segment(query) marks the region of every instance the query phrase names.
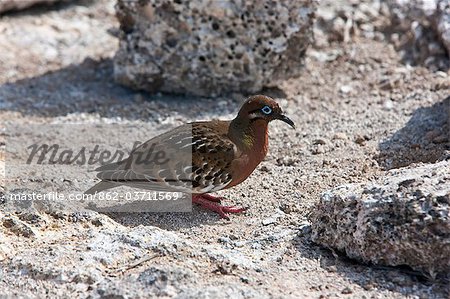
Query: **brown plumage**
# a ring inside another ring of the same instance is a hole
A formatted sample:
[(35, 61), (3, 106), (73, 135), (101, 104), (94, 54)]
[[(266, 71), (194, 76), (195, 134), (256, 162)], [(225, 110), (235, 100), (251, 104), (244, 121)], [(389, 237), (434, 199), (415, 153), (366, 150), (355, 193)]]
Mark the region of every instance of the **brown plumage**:
[[(221, 199), (207, 194), (232, 187), (244, 181), (264, 158), (268, 150), (268, 123), (276, 119), (281, 120), (294, 127), (293, 122), (283, 114), (277, 103), (269, 97), (261, 95), (249, 97), (240, 110), (236, 118), (230, 121), (222, 121), (218, 120), (190, 123), (177, 127), (146, 142), (134, 150), (127, 159), (119, 162), (101, 166), (97, 175), (102, 181), (85, 192), (91, 194), (122, 185), (157, 191), (174, 191), (192, 194), (192, 200), (206, 208), (217, 212), (223, 217), (228, 219), (226, 213), (244, 212), (243, 208), (228, 207), (219, 205)], [(164, 153), (164, 158), (155, 159), (155, 153)]]

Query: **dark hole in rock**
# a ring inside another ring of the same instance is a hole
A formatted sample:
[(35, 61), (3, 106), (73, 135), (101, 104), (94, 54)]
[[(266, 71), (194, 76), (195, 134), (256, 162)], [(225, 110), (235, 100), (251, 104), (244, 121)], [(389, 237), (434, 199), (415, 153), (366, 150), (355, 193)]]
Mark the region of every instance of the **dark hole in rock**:
[(236, 36), (234, 32), (235, 31), (230, 30), (228, 31), (227, 31), (226, 35), (230, 38), (234, 38)]
[(247, 62), (245, 65), (244, 63), (244, 71), (246, 74), (250, 74), (250, 67)]
[(203, 56), (199, 56), (199, 60), (203, 62), (207, 59)]
[(177, 45), (178, 41), (176, 38), (170, 38), (168, 39), (167, 39), (166, 43), (168, 46), (173, 48), (174, 47)]
[(213, 21), (212, 26), (213, 30), (218, 30), (220, 27), (218, 23), (214, 22)]
[(261, 55), (264, 57), (268, 56), (266, 55), (271, 51), (268, 49), (264, 49), (261, 51)]

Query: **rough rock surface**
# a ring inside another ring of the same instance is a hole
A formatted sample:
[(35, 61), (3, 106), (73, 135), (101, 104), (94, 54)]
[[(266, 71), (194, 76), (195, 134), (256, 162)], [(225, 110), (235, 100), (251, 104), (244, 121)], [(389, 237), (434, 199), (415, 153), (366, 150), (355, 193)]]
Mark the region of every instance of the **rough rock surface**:
[(0, 13), (3, 12), (11, 10), (19, 10), (24, 9), (37, 4), (52, 4), (56, 2), (63, 1), (70, 1), (68, 0), (3, 0), (1, 1), (0, 2)]
[(389, 22), (389, 7), (385, 2), (373, 0), (350, 1), (342, 0), (337, 1), (331, 0), (323, 0), (317, 9), (316, 20), (314, 27), (314, 33), (316, 40), (315, 47), (322, 47), (333, 42), (350, 42), (356, 37), (362, 37), (380, 40), (384, 40), (384, 36), (381, 31), (384, 26)]
[(312, 239), (319, 244), (345, 252), (349, 257), (375, 264), (395, 266), (406, 265), (431, 277), (450, 274), (450, 220), (449, 215), (450, 193), (450, 161), (442, 161), (434, 164), (427, 164), (408, 169), (392, 170), (378, 183), (368, 184), (347, 184), (324, 193), (318, 206), (314, 211), (312, 227)]
[(273, 85), (276, 80), (284, 79), (299, 75), (301, 71), (302, 57), (312, 40), (312, 26), (315, 4), (314, 0), (288, 1), (217, 1), (213, 0), (191, 1), (158, 1), (154, 0), (138, 1), (119, 0), (116, 8), (122, 31), (120, 38), (120, 48), (115, 57), (115, 77), (118, 82), (137, 89), (175, 93), (182, 93), (205, 96), (236, 91), (246, 93), (259, 91), (266, 85)]
[(437, 16), (435, 26), (440, 38), (442, 42), (446, 48), (448, 57), (450, 58), (450, 2), (442, 1), (438, 4)]
[(444, 8), (448, 5), (446, 0), (421, 0), (405, 1), (397, 0), (388, 2), (390, 11), (391, 23), (389, 30), (397, 32), (390, 37), (398, 49), (402, 49), (404, 60), (408, 63), (413, 64), (421, 64), (436, 70), (446, 70), (450, 67), (449, 60), (450, 55), (442, 42), (448, 33), (441, 31), (446, 27), (450, 26), (447, 22), (450, 17), (450, 12)]
[(397, 50), (401, 52), (402, 58), (405, 63), (413, 65), (424, 65), (433, 70), (447, 70), (450, 65), (449, 59), (450, 51), (450, 8), (447, 0), (413, 0), (409, 1), (397, 0), (382, 1), (380, 0), (340, 1), (324, 0), (318, 8), (317, 13), (317, 21), (314, 27), (314, 32), (316, 39), (316, 46), (321, 47), (333, 42), (351, 42), (358, 38), (363, 37), (378, 40), (383, 40), (387, 39), (394, 44)]

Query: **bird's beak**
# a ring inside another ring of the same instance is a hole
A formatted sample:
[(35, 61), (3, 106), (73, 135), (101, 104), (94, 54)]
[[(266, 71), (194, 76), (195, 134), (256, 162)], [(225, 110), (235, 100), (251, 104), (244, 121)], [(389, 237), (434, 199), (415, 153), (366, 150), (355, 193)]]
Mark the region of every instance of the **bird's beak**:
[(292, 127), (294, 129), (295, 129), (295, 125), (293, 121), (291, 119), (284, 115), (280, 114), (278, 118), (276, 118), (286, 123)]

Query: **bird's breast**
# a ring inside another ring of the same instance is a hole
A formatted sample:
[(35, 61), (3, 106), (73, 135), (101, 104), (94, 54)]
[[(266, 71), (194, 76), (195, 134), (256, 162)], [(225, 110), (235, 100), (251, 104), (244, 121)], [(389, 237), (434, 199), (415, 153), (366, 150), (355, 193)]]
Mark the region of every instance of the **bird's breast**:
[(238, 158), (233, 161), (232, 166), (233, 171), (232, 176), (232, 182), (226, 187), (228, 188), (236, 185), (242, 182), (249, 177), (259, 164), (263, 161), (267, 154), (268, 150), (268, 138), (267, 134), (259, 136), (252, 136), (251, 147), (245, 149)]

